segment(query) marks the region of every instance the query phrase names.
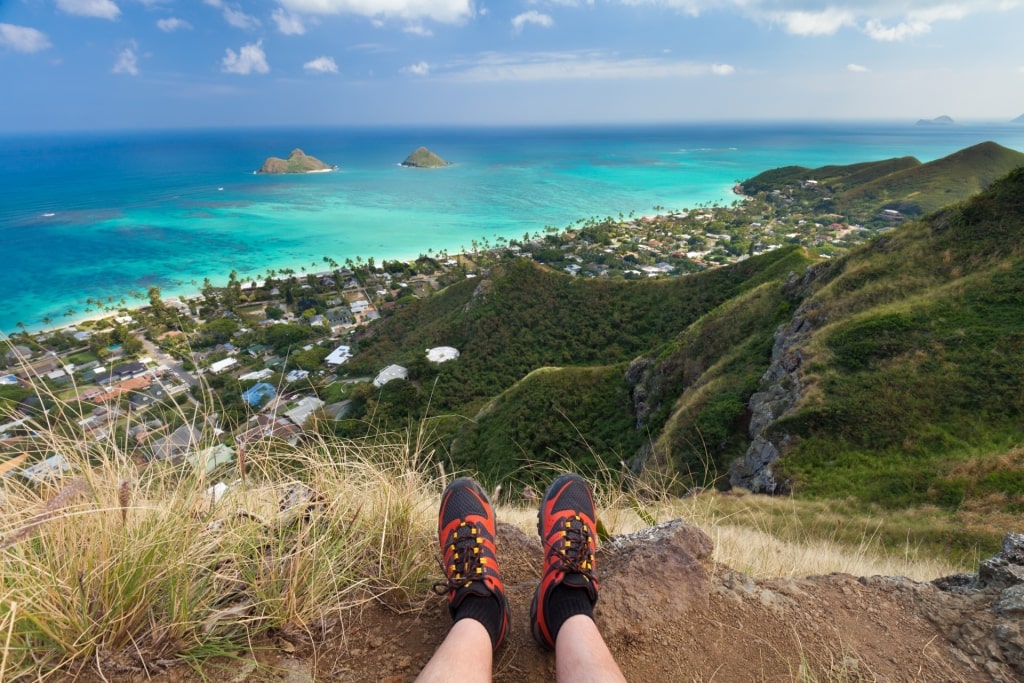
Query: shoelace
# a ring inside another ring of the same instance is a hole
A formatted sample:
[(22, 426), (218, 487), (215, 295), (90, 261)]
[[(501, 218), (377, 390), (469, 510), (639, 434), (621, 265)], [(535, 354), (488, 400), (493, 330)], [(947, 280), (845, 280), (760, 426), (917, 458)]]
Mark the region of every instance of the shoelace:
[(561, 533), (555, 533), (556, 539), (551, 543), (549, 554), (553, 556), (561, 569), (567, 573), (578, 573), (592, 578), (594, 566), (594, 557), (590, 550), (591, 533), (588, 526), (578, 514), (561, 521)]
[(466, 587), (475, 580), (482, 579), (484, 574), (484, 557), (481, 552), (482, 539), (477, 528), (464, 523), (454, 530), (445, 545), (446, 549), (452, 551), (450, 563), (446, 566), (442, 558), (437, 559), (447, 579), (434, 583), (433, 590), (440, 595)]

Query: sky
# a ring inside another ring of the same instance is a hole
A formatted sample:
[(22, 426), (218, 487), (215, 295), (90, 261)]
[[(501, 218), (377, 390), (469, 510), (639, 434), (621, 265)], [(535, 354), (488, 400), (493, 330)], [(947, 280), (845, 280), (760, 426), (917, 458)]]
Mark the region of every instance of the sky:
[(947, 115), (957, 120), (1008, 121), (1024, 113), (1024, 0), (605, 0), (0, 0), (0, 132), (294, 125), (515, 125), (794, 120), (912, 120)]

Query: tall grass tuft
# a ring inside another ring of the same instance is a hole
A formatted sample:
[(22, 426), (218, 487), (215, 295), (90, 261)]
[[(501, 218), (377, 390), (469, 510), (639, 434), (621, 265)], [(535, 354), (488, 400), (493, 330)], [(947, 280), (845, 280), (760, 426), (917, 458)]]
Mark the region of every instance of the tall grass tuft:
[[(434, 513), (441, 485), (414, 446), (401, 446), (401, 435), (384, 435), (361, 441), (343, 441), (318, 437), (297, 447), (267, 442), (249, 448), (244, 481), (233, 467), (213, 477), (189, 465), (158, 462), (137, 465), (114, 439), (84, 450), (79, 441), (50, 433), (52, 451), (65, 453), (73, 472), (45, 485), (26, 484), (11, 476), (0, 480), (0, 642), (6, 643), (0, 663), (0, 678), (10, 681), (74, 669), (88, 663), (101, 667), (108, 656), (128, 656), (146, 670), (172, 660), (200, 661), (210, 655), (244, 648), (272, 628), (317, 636), (335, 627), (350, 609), (378, 600), (401, 610), (416, 596), (423, 596), (434, 575)], [(229, 485), (221, 496), (210, 491), (217, 481)]]

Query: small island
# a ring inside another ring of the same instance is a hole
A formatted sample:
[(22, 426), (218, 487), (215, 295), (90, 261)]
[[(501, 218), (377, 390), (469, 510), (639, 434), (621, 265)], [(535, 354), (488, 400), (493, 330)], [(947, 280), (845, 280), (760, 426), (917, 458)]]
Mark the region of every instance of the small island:
[(1011, 123), (1022, 124), (1024, 124), (1024, 113), (1011, 121)]
[(315, 157), (307, 155), (300, 149), (293, 149), (287, 160), (276, 157), (268, 157), (256, 174), (289, 174), (323, 172), (334, 170), (336, 167), (327, 164)]
[(944, 126), (955, 125), (954, 119), (947, 115), (943, 115), (932, 119), (922, 119), (918, 120), (916, 125), (921, 126), (930, 126), (935, 125)]
[(405, 167), (420, 168), (436, 168), (452, 165), (444, 160), (424, 146), (421, 146), (409, 155), (400, 165)]

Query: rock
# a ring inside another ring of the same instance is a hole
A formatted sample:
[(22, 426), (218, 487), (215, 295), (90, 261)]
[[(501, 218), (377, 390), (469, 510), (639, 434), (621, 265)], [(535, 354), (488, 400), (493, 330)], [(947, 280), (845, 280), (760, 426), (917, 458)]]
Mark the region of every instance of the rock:
[(268, 157), (256, 173), (263, 174), (287, 174), (329, 171), (335, 168), (314, 157), (307, 155), (300, 149), (293, 149), (287, 160), (276, 157)]
[(444, 160), (425, 147), (421, 146), (411, 153), (401, 164), (401, 166), (419, 168), (435, 168), (447, 166), (451, 164)]
[(600, 598), (597, 607), (604, 623), (611, 629), (636, 629), (646, 622), (651, 604), (661, 605), (665, 612), (681, 615), (691, 608), (705, 603), (710, 590), (709, 578), (703, 562), (710, 558), (713, 547), (711, 539), (700, 529), (681, 520), (674, 520), (630, 534), (613, 538), (601, 546), (597, 559), (601, 589)]

